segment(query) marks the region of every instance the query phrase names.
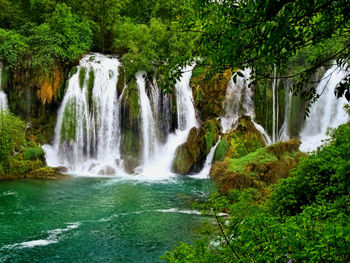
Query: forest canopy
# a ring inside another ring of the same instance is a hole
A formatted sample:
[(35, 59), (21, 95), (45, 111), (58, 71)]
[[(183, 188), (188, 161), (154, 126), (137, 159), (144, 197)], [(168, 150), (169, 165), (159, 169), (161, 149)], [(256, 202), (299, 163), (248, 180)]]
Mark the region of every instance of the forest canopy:
[[(252, 68), (252, 79), (274, 79), (273, 70), (278, 69), (277, 78), (293, 78), (296, 82), (294, 89), (301, 91), (312, 75), (320, 66), (336, 62), (339, 66), (347, 67), (350, 49), (349, 1), (315, 0), (311, 1), (249, 0), (240, 1), (228, 0), (221, 1), (201, 0), (160, 0), (118, 0), (74, 1), (38, 0), (26, 1), (0, 0), (0, 60), (4, 60), (8, 66), (14, 68), (25, 65), (30, 68), (40, 68), (39, 71), (46, 71), (52, 68), (54, 63), (72, 63), (88, 51), (118, 54), (131, 75), (140, 70), (163, 74), (165, 88), (179, 77), (182, 66), (196, 58), (200, 58), (199, 64), (205, 66), (213, 73), (222, 72), (228, 68), (235, 69), (239, 75), (238, 69)], [(349, 79), (345, 79), (338, 87), (338, 97), (344, 94), (350, 100)], [(315, 98), (315, 90), (311, 89), (303, 95), (310, 99)]]

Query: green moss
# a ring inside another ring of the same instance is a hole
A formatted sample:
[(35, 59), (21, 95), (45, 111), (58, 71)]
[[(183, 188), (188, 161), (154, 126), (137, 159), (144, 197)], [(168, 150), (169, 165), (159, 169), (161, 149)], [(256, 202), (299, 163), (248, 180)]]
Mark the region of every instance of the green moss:
[(140, 113), (139, 96), (138, 85), (137, 87), (136, 79), (132, 79), (129, 84), (126, 91), (125, 90), (126, 93), (124, 95), (126, 102), (129, 107), (130, 113), (131, 118), (135, 120), (138, 119)]
[(90, 107), (89, 107), (91, 110), (92, 100), (92, 95), (94, 86), (95, 78), (95, 73), (93, 69), (90, 69), (89, 73), (88, 84), (88, 102)]
[(79, 82), (81, 89), (83, 89), (85, 80), (86, 74), (87, 69), (85, 67), (81, 67), (80, 69), (79, 76)]
[(95, 56), (91, 56), (89, 59), (89, 61), (94, 61), (95, 60)]
[(67, 104), (64, 110), (62, 123), (61, 130), (61, 142), (65, 141), (69, 141), (71, 140), (75, 141), (76, 137), (77, 122), (76, 107), (76, 103), (73, 99), (67, 103)]
[(226, 158), (229, 148), (229, 143), (224, 139), (220, 141), (216, 149), (214, 156), (214, 162), (222, 161)]
[(187, 148), (186, 143), (177, 148), (174, 161), (173, 160), (172, 170), (176, 173), (183, 174), (183, 175), (188, 173), (193, 165), (194, 163), (192, 157)]
[(71, 69), (70, 75), (72, 76), (76, 74), (78, 70), (78, 68), (79, 67), (75, 66)]
[(217, 124), (214, 119), (210, 121), (206, 122), (204, 126), (205, 135), (204, 140), (205, 138), (205, 153), (208, 154), (213, 146), (214, 146), (218, 139), (218, 135), (219, 129)]
[(273, 154), (264, 148), (260, 148), (253, 152), (252, 152), (240, 158), (234, 159), (230, 159), (230, 164), (228, 168), (229, 173), (230, 172), (239, 173), (245, 173), (246, 169), (246, 165), (250, 163), (261, 164), (271, 162), (278, 161), (278, 158)]
[(118, 79), (117, 86), (118, 94), (121, 94), (126, 84), (126, 76), (125, 69), (121, 67), (119, 69), (118, 75)]
[(23, 152), (23, 156), (24, 160), (34, 160), (42, 158), (44, 154), (44, 152), (42, 148), (38, 146), (34, 147), (29, 147), (24, 149)]

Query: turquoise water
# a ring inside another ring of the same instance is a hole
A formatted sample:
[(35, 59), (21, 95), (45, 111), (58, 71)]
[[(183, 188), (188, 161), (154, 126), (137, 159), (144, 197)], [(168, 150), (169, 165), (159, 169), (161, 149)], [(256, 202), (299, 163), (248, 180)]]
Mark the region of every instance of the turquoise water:
[(172, 181), (153, 183), (100, 178), (75, 177), (61, 180), (29, 180), (5, 182), (0, 182), (0, 262), (160, 262), (159, 258), (166, 251), (172, 249), (179, 241), (192, 242), (197, 236), (197, 230), (205, 218), (190, 208), (192, 202), (205, 200), (211, 188), (209, 181), (181, 177)]

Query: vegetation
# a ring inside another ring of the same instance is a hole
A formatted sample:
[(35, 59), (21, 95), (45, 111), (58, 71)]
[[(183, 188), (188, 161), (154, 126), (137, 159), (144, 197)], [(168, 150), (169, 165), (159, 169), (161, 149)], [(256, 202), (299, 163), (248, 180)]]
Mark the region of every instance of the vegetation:
[[(291, 176), (280, 180), (269, 188), (239, 188), (229, 191), (227, 195), (217, 194), (211, 195), (209, 202), (201, 207), (207, 212), (213, 212), (219, 230), (213, 232), (205, 239), (197, 242), (193, 245), (181, 243), (172, 251), (165, 254), (162, 258), (168, 262), (330, 262), (348, 262), (350, 258), (349, 244), (350, 240), (349, 208), (350, 200), (349, 195), (350, 185), (349, 176), (350, 140), (350, 121), (331, 132), (331, 138), (309, 156), (302, 158), (297, 168), (291, 171)], [(235, 171), (250, 159), (263, 154), (265, 159), (281, 159), (276, 155), (283, 145), (276, 145), (266, 149), (261, 149), (240, 159), (234, 159), (228, 169)], [(227, 216), (218, 216), (221, 211), (227, 212)], [(266, 195), (266, 191), (272, 191), (270, 196)], [(262, 162), (262, 158), (257, 158), (256, 162)], [(287, 149), (291, 147), (287, 145), (281, 148)]]
[(45, 162), (44, 153), (42, 149), (33, 141), (27, 138), (24, 122), (9, 112), (0, 111), (0, 180), (5, 178), (23, 178), (29, 173), (44, 166)]

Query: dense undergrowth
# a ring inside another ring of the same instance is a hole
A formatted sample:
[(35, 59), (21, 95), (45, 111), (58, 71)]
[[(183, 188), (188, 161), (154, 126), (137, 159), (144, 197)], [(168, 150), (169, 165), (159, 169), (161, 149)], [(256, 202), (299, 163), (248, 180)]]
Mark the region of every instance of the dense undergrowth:
[[(168, 262), (348, 262), (350, 258), (350, 198), (349, 194), (350, 186), (350, 121), (331, 131), (330, 138), (324, 144), (308, 156), (301, 159), (298, 167), (292, 170), (290, 176), (269, 187), (271, 194), (267, 197), (255, 188), (241, 190), (235, 189), (224, 195), (217, 193), (211, 195), (208, 203), (203, 206), (204, 210), (214, 212), (218, 229), (214, 231), (209, 231), (206, 238), (198, 241), (193, 245), (181, 243), (172, 251), (165, 254), (162, 258)], [(229, 216), (218, 216), (218, 212), (226, 212)]]
[(42, 148), (38, 146), (33, 135), (29, 135), (26, 131), (26, 127), (24, 122), (14, 115), (5, 111), (0, 111), (0, 179), (13, 179), (31, 177), (39, 177), (34, 173), (40, 169), (40, 177), (53, 176), (58, 173), (54, 169), (45, 166), (46, 162), (44, 152)]

